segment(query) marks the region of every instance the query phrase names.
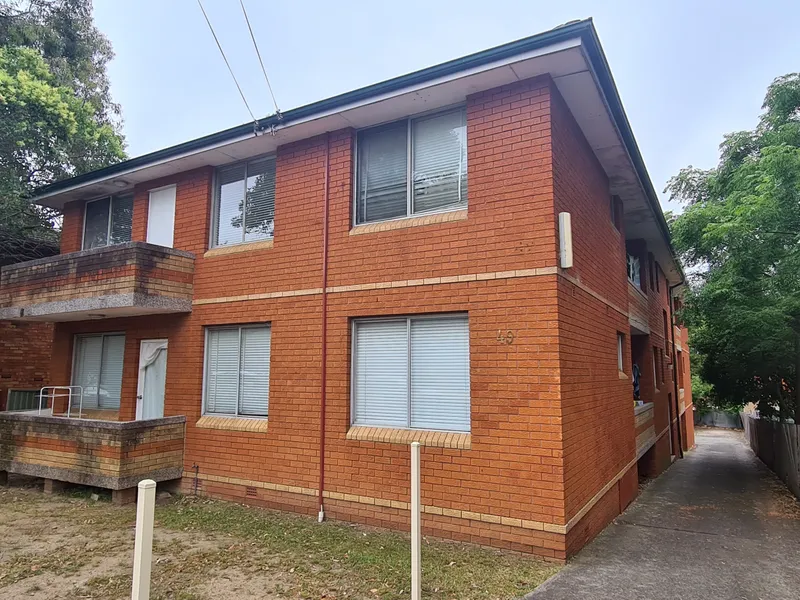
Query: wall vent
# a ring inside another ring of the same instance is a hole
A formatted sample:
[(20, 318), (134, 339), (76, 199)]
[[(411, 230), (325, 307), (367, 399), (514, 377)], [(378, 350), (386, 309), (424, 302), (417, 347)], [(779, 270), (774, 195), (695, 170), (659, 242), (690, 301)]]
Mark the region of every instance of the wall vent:
[(245, 489), (245, 493), (246, 497), (254, 498), (258, 496), (257, 489), (256, 487), (250, 486), (246, 486)]

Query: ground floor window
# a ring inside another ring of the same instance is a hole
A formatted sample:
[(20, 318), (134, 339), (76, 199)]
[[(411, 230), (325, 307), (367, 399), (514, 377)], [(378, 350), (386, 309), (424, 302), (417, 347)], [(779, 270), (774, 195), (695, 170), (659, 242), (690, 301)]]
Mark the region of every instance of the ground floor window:
[(74, 348), (73, 385), (82, 386), (83, 408), (119, 409), (120, 403), (125, 341), (124, 334), (94, 334), (76, 336)]
[(234, 416), (268, 417), (271, 330), (268, 324), (213, 328), (206, 329), (204, 397), (204, 413)]
[(469, 329), (467, 315), (428, 316), (355, 320), (353, 324), (352, 393), (352, 421), (354, 425), (363, 425), (468, 432), (470, 425)]

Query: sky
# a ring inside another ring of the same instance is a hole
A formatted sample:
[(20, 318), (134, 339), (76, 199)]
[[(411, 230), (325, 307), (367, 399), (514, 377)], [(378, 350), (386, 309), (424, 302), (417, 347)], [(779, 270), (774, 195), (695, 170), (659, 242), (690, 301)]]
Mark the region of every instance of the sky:
[[(755, 127), (767, 86), (777, 76), (800, 70), (800, 1), (718, 0), (654, 2), (638, 0), (474, 1), (405, 0), (401, 2), (306, 0), (284, 1), (244, 0), (280, 110), (286, 110), (546, 30), (571, 20), (592, 17), (655, 188), (661, 192), (669, 178), (688, 165), (709, 169), (717, 163), (719, 143), (725, 133)], [(95, 0), (95, 24), (110, 39), (116, 55), (108, 68), (113, 99), (121, 105), (128, 153), (132, 157), (252, 121), (216, 46), (196, 0)], [(255, 116), (260, 118), (275, 112), (237, 0), (203, 0), (204, 6)], [(662, 192), (664, 209), (677, 209)]]

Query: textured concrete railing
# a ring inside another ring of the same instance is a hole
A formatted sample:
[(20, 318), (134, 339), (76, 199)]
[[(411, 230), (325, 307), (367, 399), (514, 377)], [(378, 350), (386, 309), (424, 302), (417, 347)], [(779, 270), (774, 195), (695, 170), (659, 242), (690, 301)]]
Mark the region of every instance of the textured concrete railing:
[(157, 481), (166, 481), (181, 477), (183, 464), (185, 416), (177, 416), (151, 420), (124, 422), (100, 421), (41, 416), (21, 413), (2, 413), (0, 417), (0, 471), (118, 490), (134, 487), (141, 480), (147, 478)]
[(642, 405), (634, 407), (637, 458), (639, 458), (655, 443), (656, 435), (654, 424), (654, 403), (646, 403)]
[(193, 290), (194, 254), (141, 242), (127, 243), (60, 255), (6, 266), (0, 270), (0, 319), (29, 319), (55, 321), (108, 316), (191, 311)]
[(645, 334), (649, 333), (649, 306), (647, 297), (641, 290), (632, 283), (628, 282), (628, 312), (630, 325)]
[(745, 434), (753, 451), (789, 488), (796, 497), (800, 498), (800, 425), (755, 418), (748, 414), (741, 414), (745, 429)]

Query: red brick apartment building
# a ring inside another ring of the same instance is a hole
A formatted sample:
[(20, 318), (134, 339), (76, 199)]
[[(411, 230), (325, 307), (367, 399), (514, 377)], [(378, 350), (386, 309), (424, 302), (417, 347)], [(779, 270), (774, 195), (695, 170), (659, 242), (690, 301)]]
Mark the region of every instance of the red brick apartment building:
[[(66, 392), (53, 400), (52, 415), (8, 414), (0, 418), (0, 470), (110, 487), (121, 501), (144, 475), (165, 481), (180, 478), (185, 491), (395, 529), (409, 526), (409, 441), (421, 441), (425, 533), (525, 551), (563, 561), (604, 528), (637, 494), (638, 474), (656, 476), (693, 443), (686, 332), (673, 325), (670, 297), (682, 278), (665, 222), (591, 21), (583, 21), (137, 158), (43, 188), (35, 201), (64, 211), (62, 255), (3, 268), (0, 318), (56, 322), (51, 384), (72, 387), (71, 414), (93, 419), (64, 419)], [(639, 370), (642, 407), (633, 406), (633, 363)]]

